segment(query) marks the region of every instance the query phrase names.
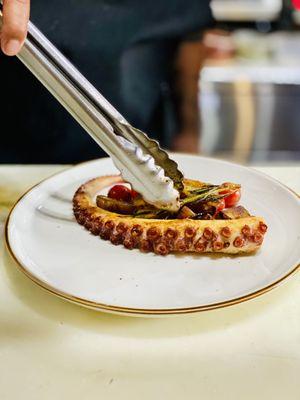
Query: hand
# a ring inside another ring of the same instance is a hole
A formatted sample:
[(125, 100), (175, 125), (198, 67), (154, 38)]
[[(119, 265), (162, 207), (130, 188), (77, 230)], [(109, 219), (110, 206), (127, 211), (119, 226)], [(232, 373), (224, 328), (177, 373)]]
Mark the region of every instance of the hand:
[(3, 0), (3, 23), (1, 33), (1, 48), (4, 53), (9, 56), (12, 56), (17, 54), (21, 48), (25, 40), (27, 32), (27, 26), (29, 18), (30, 4), (30, 0)]

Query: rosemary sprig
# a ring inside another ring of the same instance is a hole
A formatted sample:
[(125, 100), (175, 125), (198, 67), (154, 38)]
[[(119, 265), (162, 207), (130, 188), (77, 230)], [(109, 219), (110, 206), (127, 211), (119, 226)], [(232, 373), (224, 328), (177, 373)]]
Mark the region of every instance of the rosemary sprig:
[(201, 193), (195, 195), (189, 196), (181, 200), (181, 205), (184, 205), (198, 201), (209, 201), (215, 201), (225, 196), (221, 195), (218, 195), (219, 187), (220, 186), (213, 186), (215, 187), (206, 190)]
[(139, 210), (132, 216), (135, 218), (157, 219), (164, 219), (175, 218), (172, 216), (173, 214), (166, 210), (144, 209), (143, 210)]
[(207, 191), (212, 189), (215, 188), (220, 187), (217, 185), (206, 185), (206, 186), (201, 188), (195, 189), (189, 191), (189, 194), (194, 194), (192, 195), (201, 194), (207, 192)]

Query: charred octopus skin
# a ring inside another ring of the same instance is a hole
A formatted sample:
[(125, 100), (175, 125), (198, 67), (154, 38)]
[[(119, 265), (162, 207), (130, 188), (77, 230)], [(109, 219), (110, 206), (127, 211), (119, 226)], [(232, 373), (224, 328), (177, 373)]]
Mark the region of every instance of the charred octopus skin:
[(241, 253), (249, 253), (257, 250), (262, 244), (267, 228), (263, 218), (251, 216), (237, 219), (214, 219), (210, 220), (192, 219), (148, 219), (129, 216), (106, 210), (96, 205), (95, 198), (100, 191), (113, 185), (122, 182), (120, 176), (106, 176), (93, 179), (81, 186), (74, 195), (73, 202), (73, 209), (77, 222), (82, 225), (94, 235), (98, 236), (104, 240), (108, 240), (115, 245), (122, 245), (128, 249), (136, 248), (143, 252), (153, 252), (159, 255), (166, 255), (172, 252), (182, 253), (186, 252), (205, 253), (211, 252), (232, 254)]

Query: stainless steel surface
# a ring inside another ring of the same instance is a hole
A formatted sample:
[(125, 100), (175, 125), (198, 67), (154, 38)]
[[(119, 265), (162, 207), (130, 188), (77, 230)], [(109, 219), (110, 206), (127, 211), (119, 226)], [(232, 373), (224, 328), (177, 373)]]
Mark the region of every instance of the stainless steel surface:
[(201, 72), (201, 82), (222, 83), (232, 83), (238, 81), (248, 81), (254, 84), (260, 83), (281, 84), (300, 85), (300, 70), (298, 65), (272, 65), (265, 63), (264, 64), (257, 62), (256, 65), (238, 64), (219, 66), (208, 66), (203, 68)]
[(142, 132), (132, 127), (125, 119), (55, 47), (33, 24), (29, 22), (29, 29), (28, 36), (18, 57), (27, 67), (74, 117), (93, 138), (110, 156), (126, 181), (130, 182), (135, 190), (141, 193), (148, 202), (160, 208), (166, 208), (176, 211), (179, 206), (178, 199), (179, 195), (173, 184), (179, 189), (182, 184), (182, 175), (174, 161), (170, 159), (167, 153), (161, 149), (156, 141), (150, 139)]
[(201, 149), (205, 154), (235, 159), (240, 162), (270, 162), (295, 161), (300, 160), (300, 116), (298, 110), (298, 106), (300, 99), (300, 70), (294, 65), (275, 65), (270, 62), (259, 66), (258, 62), (251, 64), (236, 63), (232, 65), (214, 66), (207, 66), (202, 70), (199, 82), (199, 104), (202, 122), (201, 135)]

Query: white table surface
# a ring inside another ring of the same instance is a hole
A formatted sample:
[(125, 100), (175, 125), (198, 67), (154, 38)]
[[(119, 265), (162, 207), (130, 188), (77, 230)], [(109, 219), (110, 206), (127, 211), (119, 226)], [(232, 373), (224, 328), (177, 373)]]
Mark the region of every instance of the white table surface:
[[(52, 400), (147, 399), (260, 400), (300, 400), (300, 274), (298, 273), (285, 284), (263, 296), (242, 304), (219, 310), (183, 316), (160, 319), (149, 319), (115, 316), (85, 309), (56, 298), (35, 285), (18, 270), (5, 249), (3, 238), (3, 222), (13, 201), (29, 187), (43, 178), (66, 167), (62, 166), (0, 166), (0, 224), (1, 228), (0, 273), (0, 400)], [(300, 193), (300, 167), (265, 167), (259, 169), (278, 179)]]

